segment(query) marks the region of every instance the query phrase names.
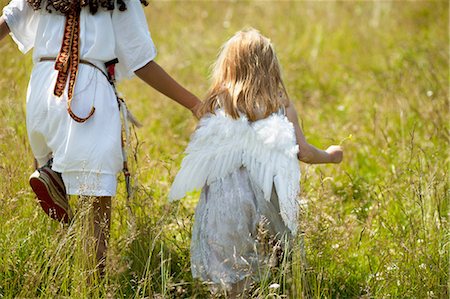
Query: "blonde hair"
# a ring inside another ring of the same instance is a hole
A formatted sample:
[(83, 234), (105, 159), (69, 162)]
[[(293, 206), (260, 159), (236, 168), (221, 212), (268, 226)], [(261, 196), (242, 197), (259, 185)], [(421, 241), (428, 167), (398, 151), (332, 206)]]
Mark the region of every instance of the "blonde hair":
[(288, 104), (288, 96), (281, 76), (280, 65), (270, 40), (262, 35), (256, 29), (249, 29), (238, 32), (223, 45), (216, 61), (213, 66), (211, 86), (201, 109), (201, 114), (212, 113), (220, 107), (230, 116), (235, 119), (239, 118), (241, 113), (245, 113), (251, 122), (266, 117)]

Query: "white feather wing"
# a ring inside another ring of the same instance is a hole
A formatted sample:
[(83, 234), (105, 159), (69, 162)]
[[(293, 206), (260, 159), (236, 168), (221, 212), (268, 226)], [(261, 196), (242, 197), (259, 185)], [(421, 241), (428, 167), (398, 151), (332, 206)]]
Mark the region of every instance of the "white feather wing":
[(219, 110), (214, 114), (206, 117), (201, 120), (198, 128), (194, 133), (186, 150), (186, 155), (181, 164), (181, 168), (174, 181), (169, 196), (169, 201), (177, 200), (185, 196), (187, 192), (201, 188), (217, 179), (225, 177), (242, 166), (246, 167), (252, 180), (262, 190), (266, 200), (270, 200), (273, 186), (275, 186), (279, 200), (281, 216), (288, 227), (292, 232), (296, 232), (296, 227), (298, 212), (298, 201), (300, 174), (300, 170), (297, 159), (298, 147), (296, 143), (293, 125), (282, 115), (274, 114), (267, 118), (252, 123), (244, 116), (237, 120), (227, 117), (223, 111)]

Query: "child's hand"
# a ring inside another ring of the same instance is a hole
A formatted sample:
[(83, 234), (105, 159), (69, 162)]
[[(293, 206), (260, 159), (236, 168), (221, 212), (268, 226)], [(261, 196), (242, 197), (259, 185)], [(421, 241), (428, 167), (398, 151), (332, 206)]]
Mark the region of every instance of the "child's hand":
[(202, 105), (202, 102), (199, 101), (194, 107), (190, 108), (190, 109), (192, 113), (197, 119), (197, 120), (201, 118), (202, 115), (200, 109)]
[(342, 161), (343, 157), (343, 151), (341, 146), (333, 145), (329, 147), (328, 147), (326, 151), (329, 154), (331, 163), (339, 163)]

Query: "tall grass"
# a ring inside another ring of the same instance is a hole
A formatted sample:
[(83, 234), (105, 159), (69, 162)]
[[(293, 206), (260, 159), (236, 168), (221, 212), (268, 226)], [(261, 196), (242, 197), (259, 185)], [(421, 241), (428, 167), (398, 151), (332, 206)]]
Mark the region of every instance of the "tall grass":
[[(345, 149), (345, 161), (340, 165), (302, 166), (302, 197), (307, 203), (300, 220), (304, 237), (294, 242), (292, 254), (279, 269), (255, 287), (254, 297), (266, 298), (447, 298), (449, 294), (449, 183), (448, 179), (449, 103), (449, 4), (444, 1), (418, 2), (311, 2), (241, 1), (227, 2), (191, 1), (153, 1), (146, 10), (152, 35), (159, 51), (157, 62), (188, 88), (201, 97), (207, 92), (209, 68), (221, 44), (236, 31), (246, 26), (253, 26), (272, 39), (283, 67), (285, 84), (298, 111), (308, 141), (320, 147), (342, 143)], [(137, 160), (134, 164), (135, 194), (127, 203), (122, 183), (114, 202), (107, 276), (101, 280), (92, 273), (92, 260), (85, 250), (89, 241), (88, 204), (72, 199), (73, 207), (77, 206), (77, 219), (69, 228), (51, 221), (39, 209), (26, 179), (32, 171), (33, 158), (28, 144), (25, 123), (25, 100), (27, 83), (32, 66), (31, 55), (22, 56), (9, 38), (0, 44), (0, 178), (0, 297), (47, 297), (206, 298), (209, 293), (206, 286), (192, 279), (189, 269), (189, 246), (193, 212), (198, 194), (192, 194), (180, 203), (168, 204), (166, 196), (196, 122), (189, 113), (135, 79), (119, 84), (130, 106), (145, 125), (137, 131), (139, 142), (133, 142)], [(305, 251), (303, 259), (300, 244), (303, 239)], [(1, 7), (8, 2), (0, 0)]]

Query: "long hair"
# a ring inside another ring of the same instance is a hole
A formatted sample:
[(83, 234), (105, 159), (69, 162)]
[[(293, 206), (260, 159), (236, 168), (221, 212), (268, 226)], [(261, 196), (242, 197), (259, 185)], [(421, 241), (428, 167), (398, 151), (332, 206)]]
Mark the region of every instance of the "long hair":
[(262, 35), (256, 30), (252, 28), (238, 32), (222, 46), (212, 72), (212, 83), (205, 100), (200, 110), (201, 114), (212, 113), (219, 108), (224, 109), (225, 113), (235, 119), (239, 118), (241, 113), (245, 114), (251, 122), (266, 117), (287, 105), (289, 99), (281, 75), (280, 66), (275, 52), (270, 40)]
[[(48, 12), (56, 11), (65, 15), (69, 14), (73, 11), (85, 7), (89, 7), (90, 13), (95, 14), (98, 10), (100, 8), (107, 10), (115, 10), (115, 2), (117, 1), (118, 10), (122, 11), (126, 10), (126, 3), (122, 0), (27, 0), (28, 4), (35, 10), (40, 10), (43, 5)], [(140, 0), (143, 5), (148, 5), (147, 0)]]

